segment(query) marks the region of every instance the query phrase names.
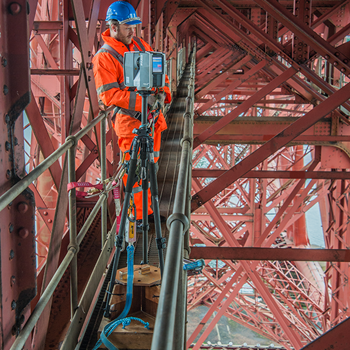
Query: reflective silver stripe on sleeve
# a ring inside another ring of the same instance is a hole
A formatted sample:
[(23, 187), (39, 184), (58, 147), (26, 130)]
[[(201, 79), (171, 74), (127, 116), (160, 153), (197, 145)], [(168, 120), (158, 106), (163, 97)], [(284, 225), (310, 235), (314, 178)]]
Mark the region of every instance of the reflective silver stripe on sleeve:
[(103, 92), (105, 92), (111, 89), (116, 88), (120, 88), (120, 84), (119, 86), (118, 82), (115, 82), (107, 84), (100, 86), (97, 90), (97, 94), (99, 95)]
[(137, 97), (136, 91), (131, 91), (133, 92), (130, 92), (129, 102), (128, 109), (133, 110), (135, 110), (136, 102), (136, 95)]
[(120, 89), (124, 90), (126, 87), (123, 81), (120, 85)]
[(114, 58), (118, 60), (118, 61), (123, 67), (123, 56), (110, 46), (106, 44), (104, 44), (101, 48), (96, 54), (104, 52), (111, 54)]
[(160, 155), (160, 151), (154, 151), (153, 154), (154, 152), (154, 157), (159, 157)]

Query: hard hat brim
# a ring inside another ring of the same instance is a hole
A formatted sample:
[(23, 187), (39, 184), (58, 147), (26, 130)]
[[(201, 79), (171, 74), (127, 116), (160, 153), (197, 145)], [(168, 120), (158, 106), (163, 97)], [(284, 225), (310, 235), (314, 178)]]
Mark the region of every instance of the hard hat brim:
[(131, 18), (121, 21), (119, 21), (119, 24), (124, 24), (133, 25), (140, 24), (142, 23), (139, 17), (133, 17), (135, 18)]
[(130, 25), (142, 24), (143, 23), (139, 20), (134, 20), (132, 21), (124, 23)]

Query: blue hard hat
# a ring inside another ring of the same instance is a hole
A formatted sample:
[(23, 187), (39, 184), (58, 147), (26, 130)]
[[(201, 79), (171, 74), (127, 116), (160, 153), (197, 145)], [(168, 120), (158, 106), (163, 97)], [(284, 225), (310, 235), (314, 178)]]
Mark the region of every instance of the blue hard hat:
[(106, 21), (113, 20), (115, 20), (119, 22), (119, 24), (124, 24), (133, 25), (140, 24), (142, 23), (140, 19), (137, 15), (135, 10), (132, 5), (125, 1), (116, 1), (110, 5), (107, 11), (106, 17)]

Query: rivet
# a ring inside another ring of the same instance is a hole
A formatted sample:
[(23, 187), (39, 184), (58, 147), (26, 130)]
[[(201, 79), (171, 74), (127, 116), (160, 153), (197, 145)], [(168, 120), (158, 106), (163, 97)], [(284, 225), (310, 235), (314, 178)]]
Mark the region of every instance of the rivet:
[(9, 232), (12, 233), (14, 229), (13, 223), (12, 225), (10, 222), (9, 227)]
[(7, 141), (5, 143), (5, 149), (6, 151), (10, 151), (11, 147), (10, 143)]
[(24, 239), (25, 238), (29, 235), (29, 230), (26, 228), (20, 228), (18, 231), (18, 235), (22, 238)]
[(8, 66), (7, 65), (7, 59), (3, 57), (1, 59), (1, 63), (3, 66), (4, 67)]
[(47, 219), (48, 223), (52, 223), (52, 219), (48, 219), (48, 221)]
[(45, 211), (44, 210), (43, 215), (47, 216), (45, 215), (48, 215), (48, 213), (49, 212)]
[(15, 2), (14, 2), (10, 4), (8, 8), (10, 13), (13, 15), (18, 15), (21, 11), (21, 5), (19, 3)]
[(6, 86), (8, 85), (4, 85), (3, 87), (3, 91), (4, 95), (7, 95), (9, 91), (8, 87)]
[(14, 258), (15, 254), (13, 250), (10, 250), (9, 260), (12, 260)]
[(11, 303), (11, 308), (13, 311), (16, 307), (16, 302), (14, 299)]
[(26, 213), (28, 210), (28, 204), (25, 202), (20, 202), (17, 206), (17, 210), (22, 214)]

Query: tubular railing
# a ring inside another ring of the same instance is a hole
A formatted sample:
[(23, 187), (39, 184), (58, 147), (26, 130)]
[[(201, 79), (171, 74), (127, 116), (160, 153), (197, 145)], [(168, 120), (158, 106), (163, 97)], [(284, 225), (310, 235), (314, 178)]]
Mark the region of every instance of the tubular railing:
[[(195, 46), (191, 56), (191, 70), (190, 81), (188, 89), (188, 95), (186, 99), (186, 111), (184, 114), (184, 128), (183, 137), (181, 141), (182, 148), (180, 164), (174, 203), (173, 214), (168, 218), (167, 223), (169, 231), (169, 238), (164, 271), (152, 343), (151, 350), (164, 350), (183, 349), (185, 338), (186, 292), (186, 277), (183, 273), (183, 254), (187, 253), (188, 243), (184, 242), (184, 234), (188, 240), (189, 219), (190, 191), (191, 182), (193, 130), (194, 83), (195, 75)], [(176, 339), (174, 339), (175, 328), (176, 326)], [(174, 343), (179, 345), (174, 347)]]
[(186, 49), (185, 47), (181, 49), (180, 49), (177, 56), (177, 82), (179, 82), (182, 76), (186, 66)]
[[(68, 195), (69, 203), (69, 226), (70, 240), (68, 251), (53, 277), (42, 294), (32, 313), (10, 349), (10, 350), (21, 349), (25, 344), (35, 325), (53, 294), (66, 269), (70, 266), (71, 272), (71, 312), (72, 318), (78, 306), (78, 290), (77, 257), (79, 246), (97, 214), (101, 208), (101, 221), (102, 225), (101, 230), (103, 251), (100, 256), (107, 253), (110, 255), (113, 244), (112, 236), (115, 231), (115, 222), (110, 232), (108, 241), (106, 241), (107, 231), (107, 193), (112, 187), (111, 181), (102, 193), (80, 231), (77, 235), (76, 212), (76, 193), (75, 189), (70, 190)], [(109, 111), (101, 111), (98, 117), (94, 119), (87, 125), (74, 135), (68, 136), (64, 144), (62, 145), (33, 170), (0, 197), (0, 211), (2, 210), (21, 193), (46, 170), (63, 155), (68, 152), (68, 178), (69, 182), (75, 182), (75, 156), (76, 146), (79, 140), (101, 121), (100, 159), (101, 161), (101, 180), (106, 179), (106, 118)], [(111, 249), (105, 250), (106, 245)]]

